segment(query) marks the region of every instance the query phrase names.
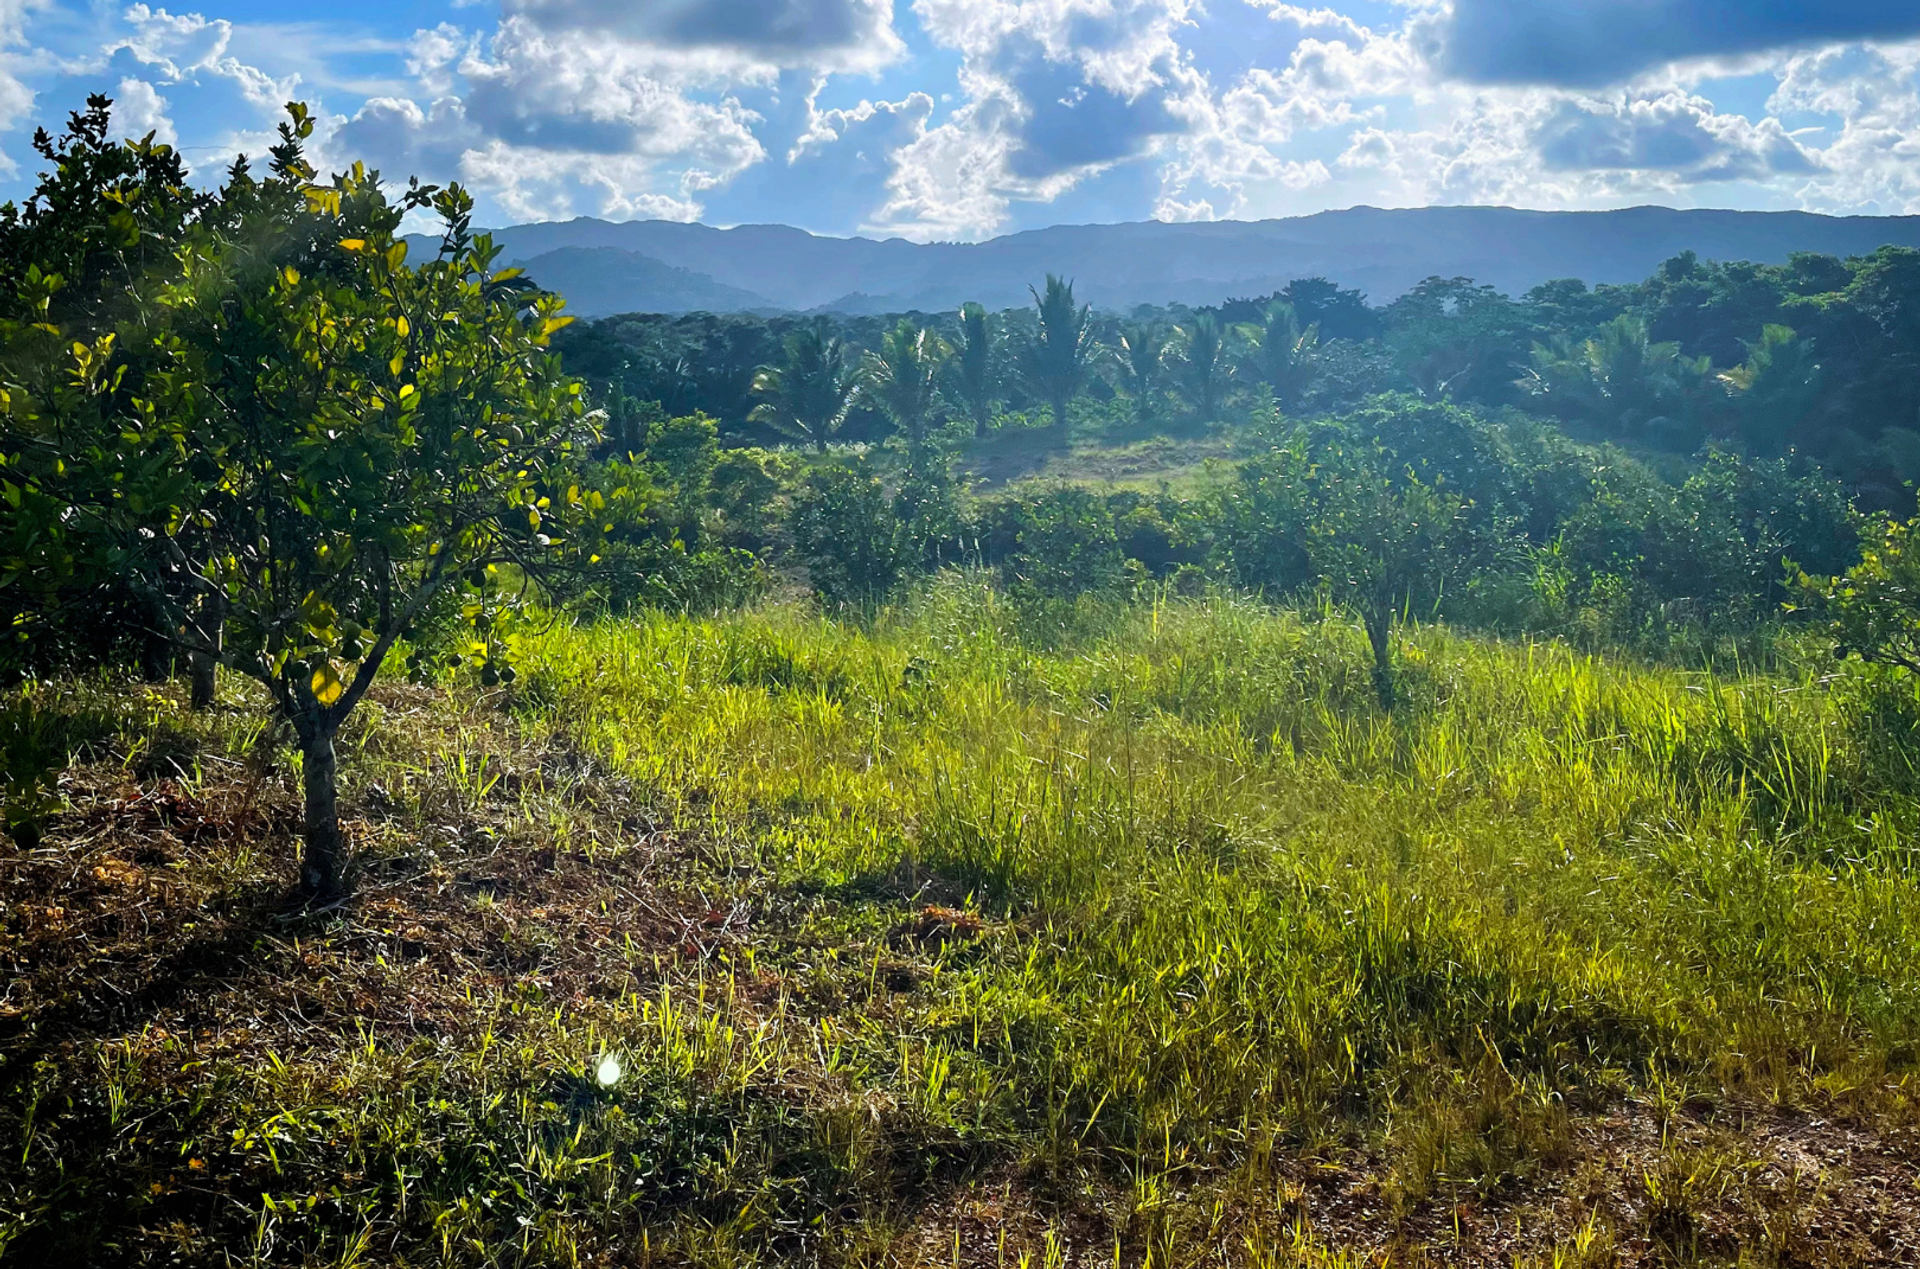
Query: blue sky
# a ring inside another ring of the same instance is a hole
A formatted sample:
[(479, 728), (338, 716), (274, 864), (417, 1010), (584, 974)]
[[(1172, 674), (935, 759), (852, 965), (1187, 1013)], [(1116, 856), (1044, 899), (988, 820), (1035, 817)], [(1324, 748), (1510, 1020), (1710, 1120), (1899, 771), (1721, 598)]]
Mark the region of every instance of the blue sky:
[(315, 157), (334, 168), (361, 158), (390, 177), (464, 181), (490, 224), (585, 215), (788, 223), (824, 233), (969, 240), (1062, 222), (1285, 216), (1344, 206), (1494, 203), (1554, 209), (1648, 204), (1920, 214), (1920, 2), (1898, 0), (1333, 0), (1325, 7), (1261, 0), (350, 0), (298, 7), (255, 0), (180, 0), (179, 7), (68, 0), (0, 0), (0, 198), (27, 194), (37, 165), (28, 138), (101, 90), (129, 135), (157, 131), (211, 181), (236, 152), (261, 153), (285, 100), (305, 100), (321, 119)]

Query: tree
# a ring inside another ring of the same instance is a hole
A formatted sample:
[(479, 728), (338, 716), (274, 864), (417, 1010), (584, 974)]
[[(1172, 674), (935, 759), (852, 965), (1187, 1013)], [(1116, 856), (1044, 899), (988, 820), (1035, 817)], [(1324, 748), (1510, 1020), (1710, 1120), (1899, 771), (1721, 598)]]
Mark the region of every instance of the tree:
[[(315, 899), (339, 893), (347, 850), (338, 819), (336, 736), (403, 639), (415, 640), (416, 659), (437, 622), (467, 631), (457, 662), (478, 664), (486, 681), (500, 677), (499, 623), (527, 586), (503, 587), (502, 568), (525, 580), (556, 576), (600, 527), (604, 497), (582, 492), (570, 475), (597, 436), (577, 384), (547, 351), (560, 300), (532, 291), (515, 270), (496, 271), (497, 247), (470, 232), (471, 201), (461, 189), (413, 186), (396, 201), (361, 167), (320, 185), (301, 152), (312, 121), (294, 106), (264, 181), (238, 162), (218, 195), (220, 214), (183, 246), (150, 340), (146, 396), (121, 400), (112, 337), (73, 346), (62, 392), (11, 384), (0, 502), (12, 509), (58, 506), (60, 547), (123, 579), (164, 614), (164, 635), (182, 649), (260, 681), (299, 742), (305, 800), (302, 890)], [(397, 235), (407, 212), (430, 207), (445, 223), (438, 254), (414, 267)], [(40, 565), (9, 554), (0, 577)]]
[(1768, 455), (1785, 452), (1822, 399), (1822, 369), (1811, 347), (1784, 324), (1765, 325), (1760, 340), (1747, 342), (1747, 360), (1717, 378), (1732, 394), (1738, 433), (1755, 454)]
[(1920, 676), (1920, 536), (1915, 535), (1920, 521), (1880, 521), (1864, 538), (1863, 558), (1842, 576), (1818, 578), (1799, 573), (1799, 587), (1813, 609), (1824, 614), (1836, 657), (1856, 656), (1867, 662), (1896, 666)]
[(1220, 548), (1242, 582), (1284, 590), (1315, 584), (1360, 618), (1371, 648), (1373, 686), (1382, 709), (1393, 709), (1396, 695), (1391, 656), (1391, 630), (1396, 615), (1413, 608), (1428, 609), (1475, 570), (1481, 551), (1467, 518), (1468, 503), (1439, 484), (1421, 479), (1374, 443), (1326, 428), (1296, 431), (1287, 444), (1245, 464), (1224, 494)]
[(763, 366), (753, 375), (751, 392), (761, 400), (748, 415), (751, 421), (767, 425), (796, 440), (812, 442), (823, 454), (831, 437), (837, 433), (854, 404), (859, 379), (844, 342), (833, 330), (830, 320), (822, 314), (801, 326), (785, 341), (785, 362), (779, 366)]
[(1047, 274), (1044, 294), (1030, 287), (1037, 310), (1038, 327), (1033, 339), (1022, 351), (1020, 371), (1030, 390), (1049, 403), (1052, 413), (1056, 444), (1063, 448), (1067, 445), (1068, 405), (1086, 383), (1094, 351), (1090, 306), (1076, 305), (1071, 281)]
[(994, 397), (998, 384), (997, 350), (990, 316), (981, 304), (969, 302), (962, 306), (959, 316), (960, 347), (951, 363), (954, 395), (964, 407), (973, 424), (976, 438), (984, 438), (992, 421)]
[(1164, 327), (1150, 324), (1128, 325), (1122, 333), (1112, 359), (1119, 386), (1132, 399), (1137, 420), (1144, 423), (1151, 417), (1162, 391), (1165, 377), (1168, 335)]
[(1276, 295), (1276, 300), (1290, 305), (1301, 328), (1317, 328), (1323, 339), (1361, 341), (1378, 334), (1379, 316), (1367, 303), (1365, 295), (1361, 291), (1342, 288), (1323, 277), (1294, 279)]
[(883, 483), (862, 458), (849, 463), (831, 462), (810, 470), (795, 497), (792, 527), (796, 552), (805, 563), (810, 581), (820, 596), (833, 605), (870, 604), (883, 600), (898, 587), (914, 556), (910, 528), (888, 496)]
[(1380, 707), (1392, 710), (1396, 696), (1390, 652), (1391, 622), (1402, 612), (1437, 600), (1452, 580), (1462, 576), (1469, 562), (1459, 531), (1466, 505), (1452, 494), (1410, 476), (1396, 480), (1366, 451), (1342, 449), (1322, 454), (1312, 478), (1313, 512), (1307, 524), (1306, 551), (1324, 586), (1361, 618), (1373, 656), (1373, 682)]
[(1217, 420), (1221, 403), (1233, 374), (1233, 365), (1227, 349), (1226, 333), (1212, 313), (1201, 313), (1184, 326), (1177, 328), (1174, 344), (1175, 380), (1181, 392), (1195, 409), (1202, 423)]
[[(49, 167), (25, 205), (0, 205), (0, 276), (18, 283), (31, 269), (63, 280), (44, 315), (70, 338), (96, 338), (152, 302), (156, 273), (172, 270), (175, 254), (200, 216), (214, 206), (211, 197), (191, 187), (182, 158), (175, 150), (148, 137), (124, 143), (111, 141), (111, 101), (93, 93), (85, 111), (71, 113), (66, 131), (57, 141), (38, 129), (32, 145)], [(21, 318), (21, 297), (10, 286), (0, 297), (0, 309)]]
[(1708, 357), (1684, 357), (1676, 343), (1651, 341), (1645, 320), (1625, 313), (1602, 326), (1595, 336), (1576, 344), (1563, 337), (1533, 347), (1530, 366), (1518, 384), (1537, 400), (1541, 400), (1563, 417), (1583, 420), (1617, 434), (1639, 437), (1651, 431), (1669, 440), (1691, 437), (1696, 445), (1702, 424), (1725, 399), (1725, 391), (1714, 378)]
[[(111, 100), (95, 93), (57, 140), (38, 129), (32, 145), (49, 166), (25, 203), (0, 205), (0, 321), (7, 322), (5, 378), (46, 385), (47, 375), (63, 373), (71, 343), (116, 339), (113, 391), (124, 401), (145, 391), (145, 342), (136, 332), (153, 314), (161, 278), (176, 267), (175, 253), (215, 201), (190, 186), (179, 153), (149, 136), (124, 143), (111, 140)], [(114, 578), (80, 571), (42, 570), (35, 575), (46, 587), (19, 613), (32, 624), (33, 638), (16, 646), (24, 661), (47, 664), (104, 657), (130, 627), (147, 676), (161, 678), (169, 671), (173, 650), (149, 632), (159, 624), (150, 607)], [(203, 658), (192, 661), (191, 696), (196, 708), (213, 703), (214, 665)], [(20, 593), (34, 586), (33, 579), (18, 579)]]
[(910, 454), (917, 464), (926, 447), (931, 417), (943, 404), (938, 385), (951, 348), (934, 332), (905, 317), (883, 336), (879, 350), (864, 355), (859, 378), (859, 397), (887, 414), (908, 440)]
[(1312, 325), (1302, 328), (1293, 305), (1277, 299), (1266, 306), (1261, 322), (1247, 326), (1249, 349), (1242, 362), (1244, 369), (1251, 377), (1270, 386), (1280, 407), (1290, 412), (1298, 409), (1314, 376), (1313, 354), (1319, 342), (1319, 327)]

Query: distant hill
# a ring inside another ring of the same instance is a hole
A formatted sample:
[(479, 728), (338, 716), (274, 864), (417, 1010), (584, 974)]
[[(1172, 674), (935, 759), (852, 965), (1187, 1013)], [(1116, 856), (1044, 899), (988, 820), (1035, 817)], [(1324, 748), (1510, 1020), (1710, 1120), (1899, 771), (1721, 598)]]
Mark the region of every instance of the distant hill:
[(1855, 256), (1888, 244), (1920, 247), (1920, 217), (1833, 217), (1801, 212), (1745, 212), (1644, 207), (1598, 212), (1546, 212), (1493, 207), (1442, 207), (1394, 210), (1359, 207), (1278, 220), (1060, 226), (969, 244), (822, 237), (781, 225), (749, 225), (728, 229), (661, 221), (614, 223), (587, 218), (507, 227), (493, 231), (510, 259), (565, 295), (577, 314), (773, 308), (853, 312), (942, 311), (971, 298), (997, 308), (1028, 302), (1027, 287), (1050, 271), (1076, 278), (1078, 294), (1102, 308), (1121, 309), (1140, 303), (1216, 303), (1227, 296), (1266, 294), (1296, 277), (1321, 275), (1385, 303), (1428, 276), (1467, 276), (1515, 295), (1551, 278), (1578, 277), (1591, 284), (1637, 282), (1674, 254), (1690, 249), (1705, 258), (1780, 263), (1796, 250)]
[(609, 246), (567, 246), (515, 261), (538, 285), (565, 295), (570, 313), (595, 316), (637, 311), (675, 314), (698, 311), (776, 310), (784, 307), (754, 292), (720, 283), (704, 273), (673, 266), (637, 252)]

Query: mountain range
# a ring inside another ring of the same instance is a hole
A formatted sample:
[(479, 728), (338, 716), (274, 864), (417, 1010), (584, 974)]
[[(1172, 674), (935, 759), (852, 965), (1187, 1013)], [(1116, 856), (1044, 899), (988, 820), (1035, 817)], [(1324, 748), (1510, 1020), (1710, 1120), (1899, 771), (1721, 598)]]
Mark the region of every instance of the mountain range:
[(1030, 302), (1027, 288), (1051, 272), (1075, 278), (1077, 294), (1101, 308), (1121, 310), (1140, 303), (1201, 305), (1272, 292), (1296, 277), (1323, 276), (1383, 304), (1429, 276), (1469, 277), (1515, 296), (1550, 278), (1578, 277), (1590, 284), (1638, 282), (1679, 251), (1691, 250), (1708, 259), (1781, 263), (1796, 251), (1859, 256), (1887, 244), (1920, 247), (1920, 217), (1834, 217), (1810, 213), (1672, 209), (1650, 206), (1595, 212), (1547, 212), (1498, 207), (1353, 208), (1288, 219), (1058, 226), (974, 243), (933, 243), (820, 236), (779, 224), (727, 228), (663, 221), (610, 222), (591, 218), (515, 225), (492, 231), (508, 262), (522, 266), (534, 280), (569, 297), (569, 311), (588, 317), (630, 312), (818, 310), (851, 313), (945, 310), (974, 299), (996, 309)]

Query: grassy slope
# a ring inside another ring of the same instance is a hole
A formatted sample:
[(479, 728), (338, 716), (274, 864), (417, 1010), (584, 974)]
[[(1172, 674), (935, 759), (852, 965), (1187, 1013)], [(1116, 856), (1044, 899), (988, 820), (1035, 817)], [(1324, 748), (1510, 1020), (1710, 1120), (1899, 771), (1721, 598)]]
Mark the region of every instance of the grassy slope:
[[(1422, 1263), (1909, 1263), (1919, 1252), (1910, 1079), (1920, 1019), (1911, 783), (1893, 738), (1913, 726), (1912, 694), (1850, 679), (1721, 683), (1423, 630), (1406, 641), (1406, 714), (1376, 714), (1357, 632), (1237, 603), (1019, 614), (968, 581), (946, 580), (913, 611), (863, 632), (781, 610), (712, 622), (661, 619), (541, 635), (512, 698), (386, 689), (348, 762), (368, 871), (352, 907), (318, 919), (278, 915), (272, 897), (290, 873), (288, 776), (265, 761), (244, 711), (194, 721), (165, 701), (82, 687), (93, 759), (70, 774), (73, 806), (38, 853), (0, 862), (6, 906), (5, 1120), (24, 1146), (0, 1164), (10, 1257), (326, 1263), (916, 1263)], [(606, 1052), (624, 1068), (610, 1091), (587, 1075)]]

